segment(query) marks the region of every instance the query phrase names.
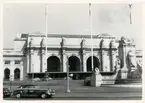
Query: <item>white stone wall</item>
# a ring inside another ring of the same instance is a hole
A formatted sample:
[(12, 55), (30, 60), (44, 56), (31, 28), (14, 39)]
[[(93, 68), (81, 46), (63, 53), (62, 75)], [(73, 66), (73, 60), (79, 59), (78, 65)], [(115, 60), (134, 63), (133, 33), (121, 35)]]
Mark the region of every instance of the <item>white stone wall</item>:
[[(23, 80), (23, 67), (24, 69), (22, 57), (5, 57), (3, 60), (3, 69), (4, 71), (7, 67), (10, 71), (10, 77), (12, 77), (8, 79), (14, 80), (14, 71), (17, 67), (20, 71), (20, 80)], [(15, 64), (15, 60), (17, 60), (21, 61), (20, 64)], [(10, 60), (10, 64), (5, 64), (6, 59), (7, 60)], [(4, 73), (4, 72), (3, 71), (3, 73)]]
[[(46, 57), (45, 50), (45, 46), (46, 40), (44, 44), (42, 49), (41, 44), (43, 37), (45, 41), (45, 39), (44, 35), (40, 35), (30, 34), (28, 37), (27, 41), (25, 57), (4, 57), (4, 60), (12, 60), (11, 65), (5, 65), (4, 63), (4, 70), (7, 66), (12, 71), (11, 74), (12, 75), (15, 68), (20, 68), (21, 72), (21, 78), (28, 73), (40, 73), (40, 72), (44, 73), (46, 69), (46, 59), (47, 59), (51, 56), (56, 56), (60, 59), (61, 65), (63, 68), (63, 70), (61, 71), (66, 72), (67, 70), (67, 62), (69, 57), (74, 56), (78, 57), (83, 68), (82, 72), (87, 72), (87, 66), (86, 68), (87, 59), (92, 55), (90, 50), (92, 43), (91, 38), (84, 38), (85, 41), (83, 46), (81, 46), (81, 43), (83, 39), (83, 37), (71, 37), (67, 36), (65, 37), (65, 41), (63, 46), (64, 48), (63, 49), (64, 53), (63, 56), (59, 53), (63, 52), (61, 50), (61, 46), (62, 38), (64, 37), (49, 37), (48, 35), (47, 42), (47, 46), (48, 48), (47, 55)], [(115, 68), (114, 68), (116, 60), (116, 55), (118, 55), (123, 62), (125, 59), (126, 58), (121, 58), (124, 54), (126, 55), (129, 50), (135, 51), (135, 48), (133, 47), (128, 47), (124, 49), (124, 48), (119, 49), (119, 54), (116, 52), (118, 48), (112, 52), (110, 52), (110, 43), (112, 39), (104, 37), (105, 38), (101, 38), (99, 35), (99, 38), (93, 38), (94, 53), (93, 55), (99, 59), (101, 71), (106, 72), (110, 72), (111, 69), (113, 69), (113, 72)], [(15, 41), (15, 50), (20, 51), (24, 47), (25, 41), (20, 39)], [(13, 61), (18, 59), (19, 60), (23, 60), (23, 63), (19, 65), (15, 65)], [(10, 51), (13, 55), (23, 55), (23, 53), (14, 52)], [(32, 57), (30, 60), (29, 56), (30, 58), (30, 50), (33, 50)], [(31, 48), (29, 44), (31, 40), (32, 37), (33, 39), (33, 41), (31, 46)], [(101, 48), (100, 49), (100, 44), (102, 41), (103, 39), (104, 41)], [(83, 54), (81, 54), (81, 47), (83, 47)], [(5, 55), (10, 55), (10, 53), (8, 52), (6, 53), (5, 51)], [(43, 48), (43, 54), (41, 52), (41, 51)], [(113, 58), (112, 61), (110, 61), (111, 59), (109, 58)], [(43, 55), (43, 57), (41, 58), (42, 54)], [(111, 67), (111, 63), (113, 63), (112, 65)], [(40, 66), (44, 65), (43, 66), (43, 67)], [(125, 54), (124, 52), (125, 49)]]

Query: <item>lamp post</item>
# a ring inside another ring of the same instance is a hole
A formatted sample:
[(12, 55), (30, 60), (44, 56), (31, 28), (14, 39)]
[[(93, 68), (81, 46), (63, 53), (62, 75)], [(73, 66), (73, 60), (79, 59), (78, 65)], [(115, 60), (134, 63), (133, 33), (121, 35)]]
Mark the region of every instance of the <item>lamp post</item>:
[(71, 92), (69, 86), (69, 66), (70, 68), (69, 63), (69, 59), (68, 57), (67, 68), (67, 88), (66, 93), (70, 93)]
[(34, 64), (32, 64), (33, 73), (32, 74), (32, 83), (34, 83)]
[(13, 75), (10, 75), (10, 90), (11, 92), (11, 87), (12, 83)]

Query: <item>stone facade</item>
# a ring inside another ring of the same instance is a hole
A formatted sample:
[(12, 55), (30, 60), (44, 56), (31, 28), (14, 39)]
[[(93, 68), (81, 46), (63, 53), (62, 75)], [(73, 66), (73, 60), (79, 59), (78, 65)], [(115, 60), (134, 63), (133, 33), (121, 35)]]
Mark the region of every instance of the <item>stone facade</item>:
[[(79, 73), (82, 77), (83, 73), (91, 73), (92, 70), (96, 67), (98, 67), (102, 75), (108, 75), (113, 74), (115, 70), (116, 62), (119, 59), (121, 63), (120, 68), (122, 72), (122, 76), (121, 78), (127, 78), (123, 73), (128, 73), (132, 69), (127, 58), (130, 58), (131, 62), (131, 64), (134, 60), (136, 64), (137, 57), (140, 61), (142, 60), (142, 54), (141, 56), (137, 56), (135, 52), (142, 52), (140, 51), (136, 51), (134, 41), (126, 38), (122, 36), (121, 40), (118, 40), (114, 37), (108, 34), (101, 34), (93, 36), (93, 47), (94, 55), (93, 53), (94, 68), (91, 67), (91, 42), (90, 35), (64, 35), (48, 34), (47, 41), (47, 55), (45, 52), (46, 48), (46, 44), (45, 35), (43, 34), (22, 34), (20, 38), (15, 38), (15, 45), (14, 49), (4, 49), (4, 55), (3, 53), (4, 61), (4, 79), (20, 79), (22, 80), (31, 76), (35, 73), (35, 77), (43, 77), (46, 71), (51, 74), (58, 74), (54, 76), (56, 77), (57, 77), (62, 74), (66, 74), (68, 67), (70, 73)], [(11, 62), (9, 63), (5, 63), (9, 61)], [(17, 67), (17, 73), (15, 70)], [(10, 78), (6, 77), (9, 75)], [(14, 63), (17, 61), (19, 63)], [(137, 68), (135, 64), (135, 66), (134, 68)], [(132, 56), (130, 55), (134, 55), (134, 57)]]

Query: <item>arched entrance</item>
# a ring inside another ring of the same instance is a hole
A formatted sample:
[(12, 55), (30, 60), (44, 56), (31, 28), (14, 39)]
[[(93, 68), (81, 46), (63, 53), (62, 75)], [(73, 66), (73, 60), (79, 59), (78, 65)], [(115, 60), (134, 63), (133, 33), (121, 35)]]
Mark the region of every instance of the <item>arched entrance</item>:
[(20, 78), (20, 69), (18, 68), (17, 67), (14, 71), (14, 78), (15, 80), (19, 80)]
[(4, 71), (4, 78), (5, 80), (9, 80), (10, 76), (10, 71), (7, 67)]
[[(87, 60), (87, 71), (92, 71), (92, 56), (90, 56)], [(93, 64), (94, 68), (98, 67), (99, 68), (100, 63), (98, 58), (94, 56), (93, 57)]]
[(59, 58), (55, 56), (52, 56), (48, 58), (47, 61), (47, 71), (50, 72), (59, 72), (60, 70), (60, 62)]
[(70, 58), (69, 56), (69, 69), (70, 73), (72, 71), (80, 71), (80, 59), (79, 58), (75, 56), (71, 56)]

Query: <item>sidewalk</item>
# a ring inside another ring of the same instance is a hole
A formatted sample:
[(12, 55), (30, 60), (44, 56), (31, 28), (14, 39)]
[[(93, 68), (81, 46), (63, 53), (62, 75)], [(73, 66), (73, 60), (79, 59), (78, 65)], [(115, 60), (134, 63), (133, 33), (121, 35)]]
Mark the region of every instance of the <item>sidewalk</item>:
[(142, 84), (111, 84), (109, 85), (101, 85), (104, 87), (130, 87), (141, 88), (142, 86)]
[(63, 98), (67, 98), (65, 97), (70, 98), (121, 98), (119, 97), (123, 98), (132, 97), (130, 98), (137, 97), (142, 97), (142, 93), (124, 93), (126, 94), (122, 93), (116, 93), (118, 92), (114, 93), (77, 93), (79, 92), (76, 93), (72, 91), (69, 93), (55, 93), (57, 94), (53, 97)]

